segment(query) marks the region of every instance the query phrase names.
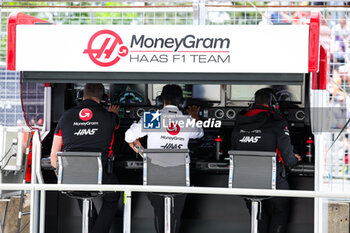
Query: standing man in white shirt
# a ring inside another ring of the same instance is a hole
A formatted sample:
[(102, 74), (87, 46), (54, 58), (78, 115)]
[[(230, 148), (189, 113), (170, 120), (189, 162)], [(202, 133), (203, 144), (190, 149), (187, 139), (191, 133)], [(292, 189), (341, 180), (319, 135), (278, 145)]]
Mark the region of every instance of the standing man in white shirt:
[[(183, 95), (181, 87), (177, 85), (165, 85), (160, 96), (163, 103), (163, 109), (158, 113), (153, 114), (153, 118), (157, 118), (159, 115), (173, 122), (168, 125), (166, 130), (162, 131), (156, 131), (144, 130), (143, 119), (142, 119), (137, 123), (132, 124), (125, 134), (125, 140), (135, 152), (138, 152), (135, 146), (142, 146), (138, 139), (147, 135), (147, 148), (152, 149), (187, 149), (188, 145), (189, 139), (193, 139), (200, 138), (204, 135), (203, 128), (198, 127), (194, 124), (180, 128), (180, 125), (176, 124), (176, 121), (180, 119), (183, 121), (195, 121), (199, 120), (198, 113), (200, 107), (194, 106), (187, 107), (187, 111), (190, 116), (184, 116), (179, 109), (179, 107), (183, 101)], [(158, 233), (164, 233), (164, 197), (160, 195), (149, 193), (148, 195), (155, 212), (155, 226)], [(174, 211), (172, 214), (171, 225), (171, 233), (178, 233), (181, 225), (181, 217), (186, 198), (185, 194), (174, 196)]]

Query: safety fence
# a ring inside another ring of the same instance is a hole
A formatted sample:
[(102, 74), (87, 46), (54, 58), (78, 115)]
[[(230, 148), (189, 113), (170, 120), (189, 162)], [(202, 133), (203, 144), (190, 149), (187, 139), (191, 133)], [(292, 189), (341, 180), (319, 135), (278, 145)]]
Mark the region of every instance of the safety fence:
[(0, 190), (17, 190), (40, 191), (103, 191), (126, 192), (150, 192), (173, 193), (205, 194), (218, 195), (254, 196), (258, 195), (261, 196), (290, 197), (307, 198), (318, 198), (341, 199), (350, 199), (350, 193), (305, 191), (287, 190), (277, 190), (259, 189), (257, 192), (257, 189), (225, 188), (203, 187), (183, 187), (165, 186), (121, 185), (76, 185), (58, 184), (60, 185), (52, 184), (0, 184)]

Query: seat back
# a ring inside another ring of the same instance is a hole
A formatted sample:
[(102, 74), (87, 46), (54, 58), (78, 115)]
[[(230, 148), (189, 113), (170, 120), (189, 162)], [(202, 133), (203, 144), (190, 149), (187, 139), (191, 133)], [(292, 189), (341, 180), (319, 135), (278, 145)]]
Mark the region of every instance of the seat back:
[(102, 184), (102, 170), (101, 153), (97, 152), (58, 152), (58, 184)]
[(229, 184), (229, 188), (244, 188), (267, 189), (276, 189), (276, 152), (248, 151), (239, 151), (233, 150), (228, 152), (230, 156)]
[(189, 150), (185, 149), (174, 150), (154, 149), (142, 149), (143, 157), (143, 185), (156, 185), (179, 186), (190, 186), (189, 167), (190, 160), (189, 155)]

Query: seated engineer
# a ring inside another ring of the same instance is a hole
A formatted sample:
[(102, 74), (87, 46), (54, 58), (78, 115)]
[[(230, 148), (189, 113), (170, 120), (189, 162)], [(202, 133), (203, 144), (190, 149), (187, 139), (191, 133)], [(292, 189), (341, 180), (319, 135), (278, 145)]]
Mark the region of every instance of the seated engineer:
[[(276, 189), (289, 189), (286, 173), (286, 167), (290, 168), (294, 167), (301, 158), (298, 154), (294, 154), (291, 142), (287, 123), (275, 110), (278, 104), (271, 88), (264, 88), (259, 90), (255, 94), (255, 102), (252, 108), (247, 112), (239, 114), (236, 119), (236, 123), (233, 131), (232, 140), (232, 149), (238, 150), (261, 151), (277, 152), (278, 156), (277, 162), (276, 185)], [(258, 229), (259, 233), (283, 233), (287, 231), (288, 218), (289, 212), (289, 198), (275, 197), (262, 201), (262, 216), (258, 223)], [(244, 140), (247, 138), (253, 138), (256, 140)], [(247, 202), (247, 206), (250, 207), (250, 203)]]
[[(107, 174), (106, 170), (106, 166), (108, 158), (113, 155), (112, 146), (114, 139), (114, 131), (118, 128), (119, 122), (118, 114), (119, 106), (111, 105), (108, 112), (100, 103), (105, 90), (103, 84), (86, 84), (84, 88), (84, 94), (82, 103), (78, 106), (72, 108), (65, 112), (60, 119), (56, 128), (51, 151), (51, 163), (53, 167), (57, 168), (57, 152), (62, 150), (67, 151), (102, 152), (103, 175), (102, 180), (103, 184), (117, 184), (117, 179), (115, 174)], [(97, 219), (92, 219), (97, 221), (91, 224), (92, 230), (88, 232), (99, 233), (108, 233), (117, 210), (120, 192), (105, 192), (103, 198), (103, 203)], [(91, 124), (86, 124), (88, 122)]]
[[(138, 152), (135, 146), (137, 145), (141, 147), (141, 143), (138, 139), (148, 135), (147, 142), (148, 148), (153, 149), (169, 149), (173, 148), (182, 149), (187, 149), (189, 139), (201, 138), (204, 134), (202, 128), (196, 128), (196, 127), (184, 130), (179, 128), (180, 131), (174, 133), (170, 131), (158, 132), (145, 132), (143, 128), (143, 118), (137, 123), (132, 124), (125, 134), (125, 140), (135, 152)], [(182, 89), (177, 85), (165, 85), (162, 90), (161, 97), (163, 101), (163, 108), (161, 111), (162, 116), (166, 115), (174, 119), (178, 117), (184, 117), (178, 107), (183, 99)], [(164, 233), (164, 197), (158, 194), (149, 193), (148, 195), (155, 212), (155, 226), (157, 233)], [(171, 233), (179, 233), (181, 217), (185, 202), (186, 195), (184, 194), (174, 196), (174, 211), (172, 214), (171, 225)], [(187, 109), (187, 111), (192, 117), (188, 116), (187, 118), (199, 120), (198, 113), (200, 107), (192, 106)]]

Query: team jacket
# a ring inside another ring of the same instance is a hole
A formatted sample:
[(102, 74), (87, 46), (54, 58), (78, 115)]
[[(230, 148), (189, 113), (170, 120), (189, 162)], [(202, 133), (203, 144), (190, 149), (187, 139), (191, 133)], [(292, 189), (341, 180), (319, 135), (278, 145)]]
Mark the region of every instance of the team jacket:
[[(137, 123), (132, 124), (130, 128), (126, 131), (125, 136), (125, 141), (129, 143), (134, 141), (147, 135), (147, 147), (151, 149), (187, 149), (189, 139), (201, 138), (204, 134), (202, 128), (194, 127), (190, 127), (182, 128), (177, 125), (170, 125), (165, 129), (161, 132), (151, 131), (146, 131), (143, 127), (143, 118)], [(191, 116), (184, 116), (180, 110), (176, 106), (170, 105), (166, 105), (161, 111), (161, 117), (174, 120), (179, 119), (186, 120), (184, 119), (194, 120)]]
[(94, 101), (90, 100), (84, 100), (79, 106), (71, 108), (63, 114), (59, 121), (55, 131), (55, 135), (62, 136), (63, 144), (63, 151), (78, 151), (101, 152), (103, 156), (102, 159), (105, 160), (107, 155), (112, 155), (112, 147), (114, 140), (114, 130), (118, 128), (119, 122), (119, 118), (115, 113), (109, 112), (101, 105)]
[(269, 108), (262, 105), (255, 105), (253, 109), (247, 112), (243, 113), (237, 115), (236, 122), (232, 137), (232, 149), (239, 150), (264, 151), (277, 152), (278, 156), (277, 171), (277, 187), (278, 189), (278, 184), (281, 179), (285, 179), (283, 164), (289, 168), (294, 167), (297, 163), (297, 159), (294, 155), (293, 151), (293, 147), (291, 144), (287, 122), (278, 114), (274, 112)]

